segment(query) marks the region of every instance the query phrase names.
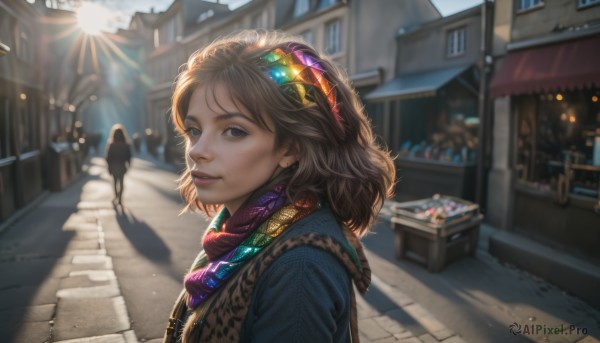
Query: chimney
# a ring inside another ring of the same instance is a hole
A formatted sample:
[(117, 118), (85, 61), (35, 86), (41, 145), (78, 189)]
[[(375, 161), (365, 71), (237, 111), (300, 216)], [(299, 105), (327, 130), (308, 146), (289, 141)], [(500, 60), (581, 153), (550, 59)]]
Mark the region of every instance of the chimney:
[(150, 8), (150, 13), (153, 14), (155, 13), (155, 8), (153, 7)]

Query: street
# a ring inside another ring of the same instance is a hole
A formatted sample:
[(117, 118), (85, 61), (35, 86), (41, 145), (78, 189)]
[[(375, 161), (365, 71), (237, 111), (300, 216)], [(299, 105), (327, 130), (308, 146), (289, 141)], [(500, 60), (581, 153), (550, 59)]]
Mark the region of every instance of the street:
[[(7, 342), (160, 342), (170, 309), (182, 286), (182, 278), (198, 250), (206, 221), (199, 213), (178, 215), (183, 205), (176, 188), (176, 168), (146, 156), (134, 159), (133, 166), (125, 177), (124, 208), (115, 208), (112, 204), (112, 186), (103, 159), (93, 156), (87, 165), (87, 174), (62, 192), (48, 194), (34, 207), (0, 232), (0, 336)], [(393, 234), (384, 212), (371, 234), (363, 238), (373, 273), (373, 283), (364, 298), (358, 299), (361, 341), (366, 342), (574, 342), (600, 342), (600, 311), (555, 286), (508, 265), (503, 265), (487, 253), (486, 238), (493, 233), (483, 225), (479, 248), (474, 258), (465, 257), (449, 265), (441, 273), (431, 273), (415, 262), (394, 259)], [(514, 335), (508, 327), (517, 324), (520, 332)]]

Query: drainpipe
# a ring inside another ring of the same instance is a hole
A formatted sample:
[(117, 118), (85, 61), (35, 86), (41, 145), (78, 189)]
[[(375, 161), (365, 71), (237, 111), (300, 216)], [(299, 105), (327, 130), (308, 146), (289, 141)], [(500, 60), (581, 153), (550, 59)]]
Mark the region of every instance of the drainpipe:
[(490, 125), (491, 121), (489, 117), (490, 116), (488, 90), (489, 77), (492, 63), (491, 56), (491, 47), (493, 28), (493, 20), (494, 0), (485, 0), (482, 4), (481, 20), (482, 30), (480, 62), (479, 60), (480, 76), (478, 110), (480, 125), (478, 134), (479, 142), (479, 147), (477, 155), (476, 188), (476, 201), (485, 213), (486, 208), (487, 178), (487, 172), (490, 164), (491, 138), (492, 131)]

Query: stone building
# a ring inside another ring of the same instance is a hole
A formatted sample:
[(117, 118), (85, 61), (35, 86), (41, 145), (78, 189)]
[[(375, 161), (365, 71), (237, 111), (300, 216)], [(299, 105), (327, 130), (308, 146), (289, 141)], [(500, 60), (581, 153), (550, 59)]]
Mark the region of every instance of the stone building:
[[(496, 0), (493, 53), (495, 72), (490, 88), (494, 118), (493, 157), (489, 178), (488, 202), (493, 211), (488, 213), (488, 221), (493, 225), (517, 236), (513, 239), (507, 240), (498, 235), (489, 242), (492, 252), (502, 259), (528, 270), (596, 304), (600, 303), (596, 285), (600, 284), (600, 251), (597, 246), (600, 241), (600, 90), (600, 2), (591, 0), (522, 1)], [(540, 244), (544, 249), (532, 249), (533, 244)], [(546, 251), (545, 256), (536, 255), (535, 251)]]

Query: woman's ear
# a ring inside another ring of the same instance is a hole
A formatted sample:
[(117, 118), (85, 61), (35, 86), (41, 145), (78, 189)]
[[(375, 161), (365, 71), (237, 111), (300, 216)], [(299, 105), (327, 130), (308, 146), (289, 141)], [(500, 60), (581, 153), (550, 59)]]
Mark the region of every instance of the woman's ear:
[(283, 149), (284, 153), (280, 159), (279, 164), (280, 168), (287, 168), (291, 166), (299, 160), (298, 149), (293, 145), (289, 143), (286, 143), (282, 149)]

